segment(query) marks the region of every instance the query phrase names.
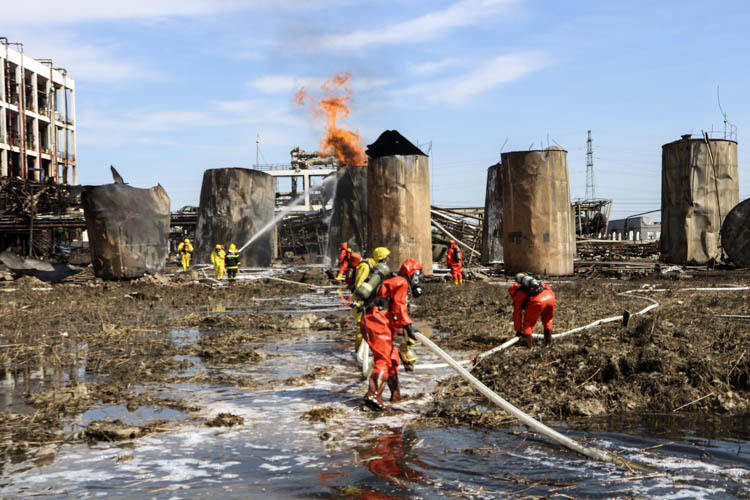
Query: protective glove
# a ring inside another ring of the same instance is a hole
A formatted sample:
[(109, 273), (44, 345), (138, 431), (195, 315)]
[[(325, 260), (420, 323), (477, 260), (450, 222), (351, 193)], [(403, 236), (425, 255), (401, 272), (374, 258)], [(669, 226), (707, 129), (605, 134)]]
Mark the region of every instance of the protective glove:
[(407, 337), (406, 341), (409, 346), (413, 345), (415, 344), (417, 339), (416, 338), (415, 332), (419, 332), (411, 324), (404, 327), (404, 331), (406, 332)]
[(340, 272), (335, 278), (335, 280), (340, 281), (343, 279), (343, 276)]
[(405, 343), (400, 344), (398, 351), (401, 360), (405, 370), (408, 372), (414, 371), (414, 364), (418, 358), (412, 351), (410, 346), (407, 342), (403, 342)]

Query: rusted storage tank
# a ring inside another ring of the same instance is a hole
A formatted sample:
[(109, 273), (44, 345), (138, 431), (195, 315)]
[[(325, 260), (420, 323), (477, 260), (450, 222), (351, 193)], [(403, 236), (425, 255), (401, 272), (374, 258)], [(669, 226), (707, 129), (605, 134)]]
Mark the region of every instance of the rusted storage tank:
[(335, 174), (337, 178), (328, 235), (328, 253), (333, 267), (337, 266), (337, 261), (341, 243), (346, 242), (350, 248), (361, 254), (367, 253), (367, 168), (363, 166), (348, 166)]
[(721, 237), (722, 247), (733, 263), (739, 267), (750, 267), (750, 197), (734, 207), (725, 218), (721, 231)]
[(158, 272), (164, 267), (168, 253), (168, 241), (170, 222), (170, 199), (162, 186), (158, 185), (149, 189), (140, 189), (119, 183), (96, 186), (83, 186), (81, 199), (86, 219), (92, 263), (95, 275), (104, 279), (131, 279)]
[(571, 211), (567, 162), (567, 152), (559, 148), (553, 147), (548, 149), (502, 153), (501, 158), (501, 173), (503, 212), (503, 251), (506, 274), (527, 271), (548, 275), (568, 275), (573, 273), (573, 260), (576, 252), (575, 243), (575, 234)]
[(677, 264), (704, 264), (721, 258), (720, 239), (721, 226), (725, 218), (739, 200), (737, 145), (735, 141), (723, 139), (699, 139), (692, 139), (690, 135), (684, 135), (681, 139), (664, 145), (662, 151), (662, 197), (661, 220), (662, 227), (660, 243), (661, 256), (664, 261)]
[(481, 260), (482, 264), (487, 264), (490, 262), (499, 262), (503, 261), (503, 208), (502, 204), (501, 163), (498, 163), (489, 167), (487, 171), (487, 178), (484, 214), (482, 228), (482, 243)]
[(432, 255), (429, 174), (429, 163), (427, 155), (405, 138), (397, 130), (387, 130), (372, 144), (368, 146), (367, 153), (369, 160), (367, 170), (368, 228), (368, 252), (379, 246), (387, 247), (391, 252), (390, 263), (394, 271), (398, 271), (398, 267), (406, 258), (415, 258), (422, 264), (424, 275), (432, 274)]
[(196, 231), (195, 258), (197, 262), (210, 263), (210, 255), (216, 244), (223, 244), (227, 250), (232, 242), (239, 249), (257, 233), (264, 229), (262, 234), (240, 254), (240, 265), (244, 267), (270, 267), (273, 251), (271, 222), (274, 216), (275, 196), (275, 183), (273, 177), (261, 171), (239, 168), (220, 168), (205, 170), (203, 178), (198, 219)]

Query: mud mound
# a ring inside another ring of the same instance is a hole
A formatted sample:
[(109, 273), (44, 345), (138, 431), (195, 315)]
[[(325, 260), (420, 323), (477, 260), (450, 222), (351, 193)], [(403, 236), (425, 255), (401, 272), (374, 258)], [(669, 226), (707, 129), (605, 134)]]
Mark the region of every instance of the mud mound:
[[(681, 291), (670, 283), (671, 291), (652, 294), (662, 306), (648, 315), (632, 318), (627, 328), (614, 322), (556, 341), (547, 349), (537, 346), (533, 351), (517, 346), (483, 359), (472, 373), (503, 397), (530, 414), (547, 419), (559, 419), (639, 412), (699, 412), (740, 415), (750, 414), (750, 363), (746, 349), (750, 342), (750, 330), (745, 323), (720, 316), (728, 311), (739, 315), (750, 314), (749, 292), (703, 292)], [(511, 309), (506, 289), (494, 286), (495, 290), (475, 284), (475, 290), (444, 286), (447, 290), (427, 290), (425, 307), (417, 309), (416, 315), (435, 318), (437, 328), (452, 328), (450, 335), (435, 339), (439, 344), (464, 349), (489, 348), (482, 343), (497, 345), (512, 336)], [(582, 325), (599, 318), (619, 314), (625, 307), (634, 312), (649, 303), (616, 295), (625, 286), (615, 286), (599, 281), (581, 281), (552, 287), (557, 291), (556, 331)], [(495, 409), (460, 379), (452, 378), (437, 390), (435, 407), (428, 414), (451, 423), (484, 426), (502, 425), (508, 422), (507, 415)], [(710, 286), (714, 281), (693, 280), (690, 287)]]
[(313, 423), (318, 422), (326, 423), (337, 415), (341, 414), (343, 410), (341, 408), (331, 405), (316, 407), (304, 413), (300, 418)]
[(219, 413), (216, 417), (206, 422), (206, 426), (213, 427), (232, 427), (236, 425), (240, 425), (244, 424), (245, 420), (243, 417), (229, 413)]

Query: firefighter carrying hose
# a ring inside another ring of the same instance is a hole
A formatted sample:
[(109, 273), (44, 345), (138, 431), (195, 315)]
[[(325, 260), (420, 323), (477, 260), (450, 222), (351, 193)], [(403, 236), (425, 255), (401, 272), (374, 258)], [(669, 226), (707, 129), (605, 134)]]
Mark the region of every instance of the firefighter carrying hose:
[(229, 250), (226, 254), (224, 259), (228, 280), (235, 283), (239, 265), (240, 255), (234, 243), (229, 245)]
[(184, 273), (189, 269), (192, 252), (195, 250), (188, 237), (186, 237), (183, 242), (180, 242), (177, 248), (177, 250), (181, 257), (181, 263)]
[(449, 269), (455, 285), (463, 284), (462, 269), (462, 252), (454, 240), (450, 240), (450, 246), (446, 255), (447, 265)]
[(222, 244), (217, 244), (214, 249), (210, 255), (211, 262), (214, 266), (215, 274), (217, 280), (221, 280), (224, 274), (225, 268), (225, 252)]
[(516, 283), (510, 286), (509, 291), (513, 301), (513, 318), (515, 331), (528, 348), (533, 348), (532, 329), (541, 315), (544, 332), (545, 347), (550, 345), (552, 336), (554, 310), (556, 304), (555, 295), (551, 288), (537, 279), (530, 273), (518, 273), (515, 277)]
[(357, 326), (357, 331), (355, 343), (355, 352), (358, 351), (363, 338), (360, 324), (362, 316), (362, 312), (360, 309), (364, 302), (361, 295), (356, 292), (360, 287), (368, 278), (373, 270), (382, 262), (381, 271), (382, 279), (385, 279), (385, 275), (389, 274), (390, 270), (388, 269), (386, 260), (391, 253), (386, 247), (378, 247), (373, 250), (371, 257), (362, 260), (356, 267), (353, 286), (354, 293), (352, 298), (354, 305), (354, 321)]
[(348, 268), (348, 255), (351, 251), (345, 241), (340, 244), (340, 250), (337, 263), (339, 267), (338, 273), (335, 279), (338, 280), (342, 280)]
[[(374, 366), (369, 379), (368, 390), (364, 399), (366, 405), (375, 410), (384, 410), (382, 396), (386, 383), (391, 391), (391, 402), (397, 402), (403, 399), (399, 389), (398, 368), (403, 361), (406, 370), (412, 370), (416, 358), (411, 352), (410, 346), (416, 342), (415, 329), (408, 313), (407, 298), (409, 290), (415, 298), (423, 293), (420, 284), (422, 273), (422, 266), (416, 259), (408, 258), (401, 266), (398, 274), (385, 279), (373, 293), (374, 297), (366, 300), (362, 307), (366, 310), (362, 318), (361, 325), (364, 337), (374, 355)], [(403, 332), (406, 341), (398, 349), (394, 344), (394, 337)]]

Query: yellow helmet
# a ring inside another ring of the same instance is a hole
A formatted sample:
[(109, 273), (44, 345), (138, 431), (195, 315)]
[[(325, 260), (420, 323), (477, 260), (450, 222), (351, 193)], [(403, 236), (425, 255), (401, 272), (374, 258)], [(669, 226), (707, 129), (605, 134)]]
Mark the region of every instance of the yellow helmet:
[(237, 249), (234, 243), (232, 243), (231, 245), (230, 243), (229, 250), (235, 252)]
[(390, 251), (387, 248), (383, 247), (378, 247), (373, 250), (372, 257), (376, 262), (380, 262), (386, 258), (390, 255)]
[(188, 239), (187, 236), (184, 240), (185, 243), (190, 243), (189, 237)]
[(216, 244), (216, 248), (215, 246), (216, 249), (221, 249), (222, 247), (222, 245), (220, 244)]

